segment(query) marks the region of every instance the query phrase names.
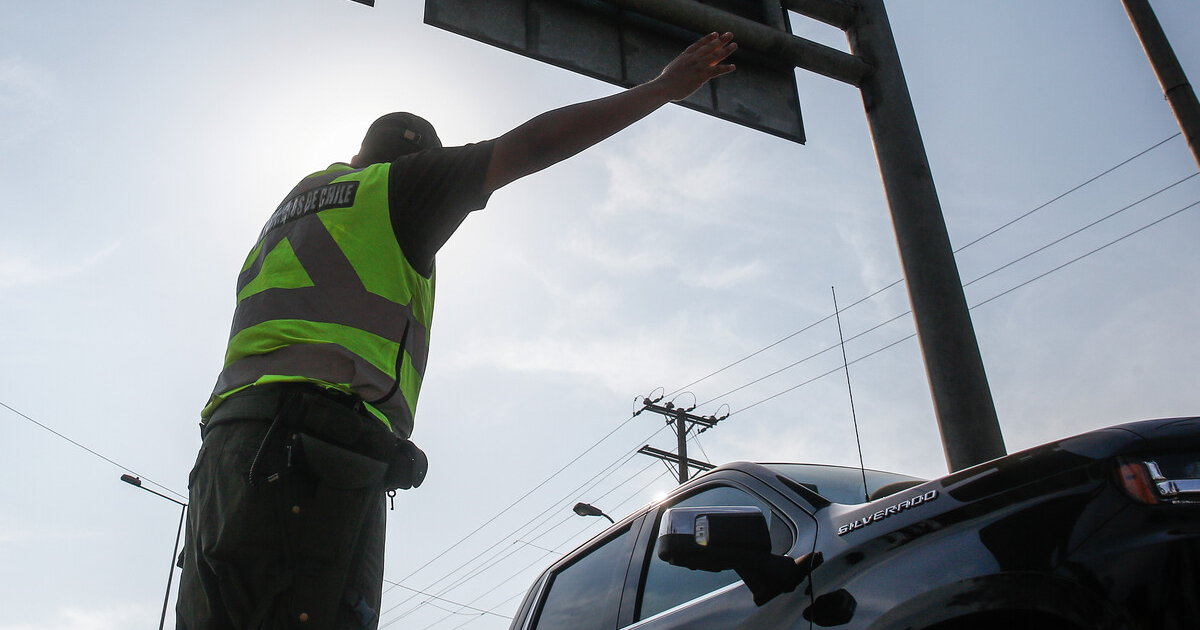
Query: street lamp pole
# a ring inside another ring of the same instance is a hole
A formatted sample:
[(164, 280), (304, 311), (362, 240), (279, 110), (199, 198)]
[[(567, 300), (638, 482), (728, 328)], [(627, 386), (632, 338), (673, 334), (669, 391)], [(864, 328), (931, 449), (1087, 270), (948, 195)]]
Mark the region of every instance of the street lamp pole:
[(143, 486), (140, 478), (127, 474), (122, 474), (121, 480), (134, 486), (180, 505), (181, 513), (175, 544), (171, 558), (171, 562), (160, 620), (159, 630), (164, 630), (167, 607), (179, 550), (179, 546), (186, 515), (188, 504), (184, 503), (173, 498)]

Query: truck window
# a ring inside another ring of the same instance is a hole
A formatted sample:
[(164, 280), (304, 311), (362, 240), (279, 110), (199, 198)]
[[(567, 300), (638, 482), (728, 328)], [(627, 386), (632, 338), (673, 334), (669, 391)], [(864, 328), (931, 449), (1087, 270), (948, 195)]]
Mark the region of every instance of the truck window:
[(627, 530), (588, 551), (581, 557), (552, 575), (537, 618), (533, 626), (534, 630), (597, 630), (614, 627), (620, 592), (629, 563), (631, 541)]

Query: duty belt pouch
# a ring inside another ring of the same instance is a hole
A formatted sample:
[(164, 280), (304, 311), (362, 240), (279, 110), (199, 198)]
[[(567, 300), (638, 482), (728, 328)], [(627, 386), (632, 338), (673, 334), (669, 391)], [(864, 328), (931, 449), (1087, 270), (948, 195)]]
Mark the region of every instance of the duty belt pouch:
[(428, 459), (424, 452), (410, 441), (397, 439), (393, 444), (384, 486), (386, 490), (401, 489), (408, 489), (421, 486), (428, 469)]
[[(323, 397), (311, 395), (307, 396), (300, 428), (304, 442), (302, 450), (307, 454), (310, 449), (323, 465), (319, 471), (310, 460), (313, 475), (325, 482), (327, 476), (335, 483), (344, 484), (337, 487), (353, 487), (355, 474), (368, 474), (381, 490), (408, 489), (421, 486), (428, 469), (428, 460), (424, 452), (409, 440), (400, 438), (369, 420), (363, 425), (363, 418), (342, 404)], [(374, 461), (384, 463), (386, 470), (382, 477), (375, 478), (374, 466), (370, 464), (350, 465), (345, 455), (336, 455), (334, 445), (345, 447), (353, 453), (358, 453)], [(372, 429), (377, 429), (379, 433), (372, 435)], [(312, 434), (322, 439), (317, 440)]]
[(301, 432), (297, 437), (298, 444), (306, 469), (318, 480), (318, 486), (327, 486), (331, 488), (347, 490), (364, 489), (378, 490), (382, 487), (389, 470), (388, 464), (360, 453), (338, 446)]

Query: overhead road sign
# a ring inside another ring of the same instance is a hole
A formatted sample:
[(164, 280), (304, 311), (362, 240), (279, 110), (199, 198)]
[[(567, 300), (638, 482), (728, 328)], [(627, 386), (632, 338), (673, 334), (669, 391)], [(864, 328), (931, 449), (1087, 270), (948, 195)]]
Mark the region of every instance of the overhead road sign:
[[(1004, 455), (1006, 451), (953, 252), (883, 0), (490, 0), (426, 0), (426, 22), (512, 51), (628, 87), (647, 80), (701, 33), (730, 31), (737, 37), (739, 71), (718, 78), (683, 104), (799, 143), (804, 141), (793, 69), (809, 70), (860, 89), (896, 234), (910, 300), (949, 468), (954, 472)], [(850, 46), (850, 54), (791, 35), (786, 9), (845, 30)]]
[(696, 20), (678, 26), (662, 18), (665, 7), (652, 0), (467, 0), (425, 0), (425, 23), (626, 88), (653, 79), (682, 49), (709, 31), (733, 31), (738, 35), (739, 49), (729, 61), (738, 65), (738, 71), (712, 80), (681, 105), (802, 144), (805, 140), (794, 66), (745, 43), (744, 30), (732, 25), (747, 25), (792, 39), (787, 15), (777, 0), (686, 0), (682, 3), (699, 10), (709, 21)]

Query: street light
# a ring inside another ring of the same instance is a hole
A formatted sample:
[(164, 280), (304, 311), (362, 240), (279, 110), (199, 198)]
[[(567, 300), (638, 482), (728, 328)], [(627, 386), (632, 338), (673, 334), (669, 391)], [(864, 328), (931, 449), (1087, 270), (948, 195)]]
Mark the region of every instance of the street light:
[(608, 519), (610, 522), (616, 524), (614, 520), (598, 508), (588, 504), (580, 502), (573, 507), (573, 511), (580, 516), (602, 516)]
[(129, 484), (168, 500), (182, 506), (180, 521), (177, 531), (177, 536), (174, 549), (171, 558), (171, 563), (161, 616), (159, 630), (163, 630), (165, 625), (165, 618), (173, 576), (179, 551), (178, 549), (188, 506), (187, 504), (143, 486), (140, 478), (127, 474), (121, 474), (121, 480)]

